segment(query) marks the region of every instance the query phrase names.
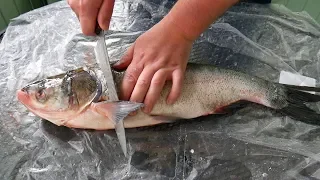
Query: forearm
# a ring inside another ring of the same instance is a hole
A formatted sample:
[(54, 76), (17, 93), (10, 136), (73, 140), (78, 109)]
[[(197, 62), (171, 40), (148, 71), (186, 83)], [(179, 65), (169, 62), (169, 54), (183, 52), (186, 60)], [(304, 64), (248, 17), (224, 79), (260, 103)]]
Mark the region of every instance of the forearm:
[(240, 0), (179, 0), (165, 18), (163, 19), (164, 23), (168, 23), (169, 26), (173, 26), (179, 29), (187, 39), (192, 40), (192, 41), (199, 37), (201, 33), (205, 31), (209, 26), (212, 23), (216, 20), (231, 7)]

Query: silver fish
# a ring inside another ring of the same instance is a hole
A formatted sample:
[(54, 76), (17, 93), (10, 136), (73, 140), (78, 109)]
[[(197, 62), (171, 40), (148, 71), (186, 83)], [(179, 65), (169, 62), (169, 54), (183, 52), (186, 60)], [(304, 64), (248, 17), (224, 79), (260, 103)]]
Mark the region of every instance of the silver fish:
[[(150, 114), (145, 114), (141, 109), (144, 104), (127, 101), (119, 101), (115, 102), (109, 101), (107, 95), (103, 95), (102, 84), (96, 74), (87, 70), (83, 70), (71, 71), (66, 74), (46, 79), (32, 83), (17, 91), (17, 96), (20, 102), (26, 106), (33, 113), (59, 126), (63, 125), (72, 128), (77, 128), (103, 130), (114, 129), (114, 124), (110, 120), (115, 117), (125, 117), (124, 122), (124, 128), (130, 128), (148, 126), (164, 123), (169, 123), (179, 119), (190, 119), (211, 114), (218, 114), (225, 113), (246, 103), (256, 103), (276, 110), (297, 120), (316, 125), (320, 124), (320, 116), (318, 113), (306, 106), (306, 102), (316, 102), (320, 101), (320, 96), (306, 92), (305, 91), (319, 92), (319, 88), (287, 85), (272, 82), (240, 72), (207, 65), (192, 64), (188, 64), (185, 75), (184, 82), (179, 99), (172, 105), (166, 104), (166, 100), (171, 88), (171, 82), (167, 81), (159, 99)], [(118, 90), (124, 75), (124, 72), (113, 71), (115, 82)], [(132, 117), (127, 115), (135, 110), (138, 113)]]

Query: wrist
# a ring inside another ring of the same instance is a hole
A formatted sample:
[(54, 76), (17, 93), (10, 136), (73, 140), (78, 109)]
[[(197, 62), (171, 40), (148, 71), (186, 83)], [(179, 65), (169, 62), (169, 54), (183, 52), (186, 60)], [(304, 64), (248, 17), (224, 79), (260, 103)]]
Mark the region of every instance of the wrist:
[(161, 27), (167, 32), (163, 32), (171, 37), (170, 38), (179, 40), (180, 42), (181, 40), (186, 41), (191, 43), (197, 38), (194, 38), (190, 36), (173, 20), (169, 18), (167, 19), (163, 19), (160, 23), (159, 21)]
[(177, 2), (177, 3), (165, 17), (162, 21), (166, 22), (170, 28), (175, 29), (189, 41), (193, 41), (197, 39), (210, 25), (212, 23), (216, 20), (232, 6), (240, 0), (194, 0), (182, 1), (182, 0)]

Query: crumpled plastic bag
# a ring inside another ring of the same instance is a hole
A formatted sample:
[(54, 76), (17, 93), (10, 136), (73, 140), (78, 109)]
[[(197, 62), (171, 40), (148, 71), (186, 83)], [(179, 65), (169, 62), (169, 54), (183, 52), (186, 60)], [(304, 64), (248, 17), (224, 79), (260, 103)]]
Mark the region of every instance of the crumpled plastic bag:
[[(100, 179), (243, 179), (289, 179), (320, 178), (320, 140), (320, 129), (275, 113), (269, 109), (259, 106), (251, 106), (228, 116), (208, 116), (189, 121), (143, 128), (127, 129), (126, 132), (130, 154), (128, 159), (123, 156), (115, 131), (91, 131), (58, 127), (29, 113), (16, 99), (15, 91), (29, 82), (76, 68), (94, 60), (94, 49), (97, 38), (82, 36), (78, 20), (66, 2), (62, 1), (24, 14), (12, 20), (0, 45), (0, 116), (0, 176), (4, 179), (77, 179), (85, 180)], [(233, 7), (214, 23), (195, 42), (190, 57), (190, 63), (203, 63), (238, 70), (279, 83), (281, 71), (295, 78), (296, 73), (314, 79), (315, 85), (319, 83), (320, 41), (320, 26), (305, 13), (292, 13), (283, 6), (242, 3)], [(126, 50), (138, 37), (161, 19), (173, 5), (174, 1), (141, 0), (129, 1), (116, 1), (110, 29), (105, 37), (111, 62), (117, 62)]]

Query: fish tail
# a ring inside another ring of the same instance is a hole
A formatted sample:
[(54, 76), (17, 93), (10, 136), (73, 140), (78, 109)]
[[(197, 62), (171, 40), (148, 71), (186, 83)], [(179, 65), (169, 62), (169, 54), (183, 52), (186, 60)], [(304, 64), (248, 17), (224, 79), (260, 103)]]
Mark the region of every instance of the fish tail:
[(309, 93), (312, 92), (320, 92), (320, 88), (314, 87), (287, 85), (286, 85), (283, 84), (280, 86), (283, 91), (280, 92), (278, 91), (277, 95), (273, 94), (273, 100), (271, 97), (271, 101), (278, 111), (296, 120), (304, 122), (309, 124), (316, 125), (320, 125), (320, 114), (314, 110), (307, 106), (307, 103), (315, 103), (320, 101), (320, 95)]

